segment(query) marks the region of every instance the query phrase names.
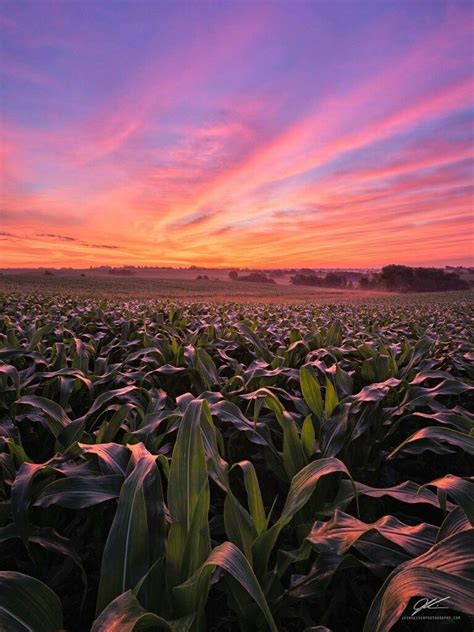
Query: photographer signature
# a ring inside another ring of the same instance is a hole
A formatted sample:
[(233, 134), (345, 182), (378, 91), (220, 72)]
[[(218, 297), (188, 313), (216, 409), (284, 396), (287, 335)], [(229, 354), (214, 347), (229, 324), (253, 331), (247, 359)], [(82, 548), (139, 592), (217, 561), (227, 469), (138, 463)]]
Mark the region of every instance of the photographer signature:
[(411, 616), (418, 614), (422, 610), (444, 609), (448, 609), (448, 606), (438, 605), (446, 601), (451, 597), (437, 598), (431, 599), (424, 597), (416, 602), (413, 607), (413, 612)]

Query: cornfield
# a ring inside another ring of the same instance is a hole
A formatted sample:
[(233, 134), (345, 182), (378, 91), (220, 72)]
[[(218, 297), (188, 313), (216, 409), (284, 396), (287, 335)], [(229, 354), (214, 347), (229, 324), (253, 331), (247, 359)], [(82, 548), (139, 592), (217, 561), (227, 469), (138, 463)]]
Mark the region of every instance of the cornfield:
[(18, 632), (170, 630), (174, 631), (363, 631), (413, 630), (413, 621), (404, 621), (421, 598), (447, 608), (424, 613), (450, 615), (452, 630), (472, 630), (469, 618), (474, 612), (474, 505), (471, 459), (474, 452), (472, 302), (458, 297), (447, 303), (398, 299), (333, 305), (259, 305), (106, 299), (16, 293), (0, 296), (0, 461), (2, 476), (0, 491), (0, 630)]

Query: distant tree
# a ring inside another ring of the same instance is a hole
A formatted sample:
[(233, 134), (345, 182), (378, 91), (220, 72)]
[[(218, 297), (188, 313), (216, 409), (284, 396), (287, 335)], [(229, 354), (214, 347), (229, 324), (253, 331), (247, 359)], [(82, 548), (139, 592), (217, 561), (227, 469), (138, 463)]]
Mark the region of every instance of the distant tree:
[(294, 285), (304, 285), (316, 287), (345, 288), (347, 285), (347, 280), (345, 276), (338, 273), (330, 272), (325, 277), (321, 277), (313, 273), (308, 274), (304, 273), (299, 273), (291, 277), (291, 283)]
[(323, 284), (325, 287), (338, 288), (345, 288), (347, 284), (346, 278), (344, 275), (332, 272), (329, 272), (323, 280)]
[(322, 287), (323, 278), (319, 277), (313, 273), (309, 274), (298, 273), (291, 277), (291, 283), (294, 285), (304, 285), (309, 286)]
[(469, 289), (469, 283), (461, 279), (457, 274), (445, 272), (444, 270), (437, 268), (412, 267), (400, 265), (391, 265), (383, 267), (379, 279), (379, 283), (385, 288), (390, 291), (407, 292), (420, 292), (460, 290), (464, 290)]
[(229, 278), (233, 280), (239, 279), (238, 278), (238, 272), (235, 270), (231, 270), (229, 273)]
[(248, 275), (239, 277), (239, 281), (250, 282), (264, 283), (268, 283), (275, 284), (275, 280), (270, 278), (265, 274), (261, 272), (253, 272)]
[(130, 276), (135, 274), (135, 271), (127, 268), (112, 268), (108, 270), (108, 273), (112, 275), (123, 276)]
[(80, 275), (81, 277), (85, 277), (86, 276), (85, 273), (81, 273)]
[(53, 272), (49, 270), (45, 270), (44, 273), (45, 276), (55, 276)]
[(389, 291), (401, 291), (401, 292), (413, 290), (414, 286), (414, 277), (413, 268), (401, 265), (389, 265), (382, 268), (380, 279), (381, 284)]

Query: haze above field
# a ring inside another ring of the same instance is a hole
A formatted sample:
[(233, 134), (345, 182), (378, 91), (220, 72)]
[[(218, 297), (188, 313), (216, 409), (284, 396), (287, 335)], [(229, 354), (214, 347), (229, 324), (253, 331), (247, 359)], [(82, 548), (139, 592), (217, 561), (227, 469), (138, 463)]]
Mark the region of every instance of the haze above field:
[(0, 1), (0, 49), (2, 72), (0, 186), (4, 199), (0, 211), (0, 267), (85, 267), (110, 264), (270, 268), (274, 267), (375, 268), (400, 260), (409, 265), (472, 265), (473, 93), (473, 4), (465, 1), (357, 2), (166, 2), (157, 0), (126, 2)]

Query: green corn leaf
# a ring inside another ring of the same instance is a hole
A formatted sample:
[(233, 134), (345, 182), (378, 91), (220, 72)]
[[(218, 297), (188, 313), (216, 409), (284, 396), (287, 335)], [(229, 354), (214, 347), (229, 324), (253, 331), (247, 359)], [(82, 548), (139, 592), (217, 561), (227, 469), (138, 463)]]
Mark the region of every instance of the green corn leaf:
[(161, 617), (145, 610), (141, 605), (132, 590), (128, 590), (114, 599), (94, 622), (90, 632), (140, 632), (144, 630), (164, 630), (167, 632), (188, 632), (191, 628), (194, 617), (188, 617), (175, 621), (167, 621)]
[(237, 323), (236, 326), (237, 330), (254, 346), (257, 351), (259, 356), (263, 358), (267, 363), (271, 363), (273, 359), (273, 354), (269, 351), (268, 347), (262, 339), (251, 330), (249, 326), (244, 323)]
[(459, 448), (469, 454), (474, 455), (474, 438), (468, 435), (449, 428), (429, 426), (421, 429), (413, 434), (404, 441), (388, 455), (387, 459), (392, 459), (402, 452), (417, 454), (426, 450), (430, 450), (438, 454), (448, 453), (452, 450), (444, 445), (454, 446)]
[(316, 440), (314, 427), (313, 422), (309, 414), (304, 420), (301, 432), (301, 443), (305, 454), (307, 459), (310, 459), (313, 455), (316, 449)]
[(76, 456), (77, 455), (93, 456), (97, 457), (97, 462), (102, 473), (107, 475), (112, 474), (125, 477), (126, 473), (126, 466), (129, 461), (130, 453), (126, 447), (115, 443), (109, 443), (91, 444), (77, 443), (69, 449), (69, 454)]
[(0, 571), (0, 629), (6, 632), (56, 632), (63, 629), (62, 609), (60, 600), (55, 593), (42, 582), (32, 577), (20, 573), (8, 571)]
[(227, 401), (220, 401), (211, 406), (212, 414), (223, 421), (230, 423), (240, 431), (248, 433), (250, 440), (256, 444), (267, 445), (267, 441), (259, 432), (256, 428), (256, 424), (246, 418), (237, 405)]
[(192, 519), (189, 530), (187, 534), (184, 550), (182, 554), (182, 576), (186, 578), (192, 575), (209, 553), (210, 547), (210, 537), (209, 532), (208, 519), (210, 500), (210, 491), (207, 479), (203, 484), (194, 510)]
[(19, 341), (13, 328), (9, 328), (6, 333), (7, 343), (8, 341), (9, 346), (13, 348), (14, 349), (19, 349), (21, 346), (20, 341)]
[(474, 582), (472, 578), (472, 569), (474, 565), (474, 528), (455, 534), (441, 541), (424, 554), (399, 566), (387, 579), (379, 591), (371, 606), (365, 622), (364, 632), (384, 632), (390, 630), (403, 613), (411, 598), (416, 596), (431, 599), (449, 598), (449, 607), (456, 611), (474, 615), (474, 607), (472, 597), (474, 593)]
[[(81, 574), (82, 582), (84, 587), (81, 602), (81, 609), (83, 608), (87, 592), (88, 583), (86, 574), (79, 556), (73, 547), (70, 540), (59, 535), (55, 530), (48, 527), (41, 528), (34, 525), (29, 528), (28, 540), (27, 544), (33, 543), (47, 550), (60, 555), (67, 556), (77, 567)], [(22, 537), (13, 523), (5, 527), (0, 527), (0, 543), (7, 540)]]
[[(188, 405), (180, 423), (178, 433), (172, 455), (168, 487), (168, 505), (172, 522), (167, 541), (167, 571), (168, 585), (173, 586), (188, 578), (182, 574), (184, 565), (183, 553), (186, 546), (188, 535), (197, 539), (196, 548), (203, 552), (203, 559), (199, 560), (195, 559), (193, 563), (200, 564), (207, 555), (210, 549), (210, 541), (206, 515), (205, 524), (194, 525), (196, 532), (192, 532), (193, 517), (201, 496), (208, 498), (208, 493), (206, 489), (208, 485), (208, 478), (205, 453), (201, 430), (201, 417), (204, 404), (203, 400), (193, 400)], [(197, 570), (192, 567), (191, 572)]]
[(214, 549), (198, 571), (186, 582), (174, 588), (174, 593), (177, 595), (186, 591), (200, 580), (202, 574), (206, 572), (206, 568), (209, 567), (213, 570), (217, 566), (219, 566), (232, 576), (248, 593), (257, 604), (264, 615), (272, 632), (278, 632), (278, 630), (263, 592), (259, 583), (249, 563), (239, 548), (229, 542), (225, 542)]
[[(148, 570), (160, 553), (156, 551), (152, 536), (153, 534), (159, 539), (163, 538), (164, 518), (161, 485), (156, 460), (142, 445), (130, 446), (134, 466), (122, 485), (117, 510), (105, 545), (102, 561), (96, 613), (100, 613), (113, 599), (135, 585)], [(147, 511), (146, 492), (147, 479), (152, 481), (154, 491), (158, 496), (153, 500), (158, 506), (154, 512)], [(150, 530), (150, 522), (156, 513), (156, 525), (153, 524), (155, 535)]]
[(342, 340), (343, 333), (341, 323), (339, 319), (336, 319), (329, 328), (326, 337), (326, 345), (336, 346), (341, 344)]
[(269, 408), (275, 413), (278, 422), (283, 428), (283, 417), (285, 410), (283, 406), (279, 400), (275, 395), (272, 394), (265, 397), (265, 405)]
[(54, 323), (48, 323), (45, 325), (34, 329), (34, 330), (30, 338), (30, 348), (33, 349), (40, 343), (44, 336), (50, 333), (54, 329), (55, 325)]
[(228, 464), (221, 456), (218, 445), (218, 433), (211, 416), (210, 409), (208, 402), (203, 399), (201, 414), (200, 418), (201, 434), (208, 463), (209, 474), (216, 484), (220, 486), (225, 491), (229, 490), (228, 471)]
[[(307, 503), (314, 491), (317, 483), (324, 476), (337, 472), (345, 473), (352, 480), (345, 465), (336, 458), (319, 459), (309, 464), (293, 477), (284, 507), (279, 518), (272, 527), (260, 535), (255, 541), (252, 548), (255, 569), (258, 577), (262, 577), (266, 571), (269, 557), (281, 531), (291, 520), (296, 513)], [(357, 493), (354, 486), (354, 493)]]
[(2, 386), (2, 390), (6, 392), (8, 379), (13, 384), (15, 391), (17, 399), (20, 394), (20, 378), (17, 368), (11, 365), (5, 364), (0, 366), (0, 385)]
[(376, 532), (408, 553), (413, 556), (419, 555), (429, 549), (435, 542), (439, 529), (431, 524), (421, 523), (415, 526), (406, 525), (393, 516), (384, 516), (375, 522), (367, 524), (341, 511), (336, 510), (331, 520), (323, 523), (316, 522), (308, 536), (309, 541), (319, 552), (345, 554), (361, 538), (365, 536), (370, 537)]
[(34, 504), (35, 506), (44, 507), (55, 505), (71, 509), (84, 509), (118, 497), (123, 483), (123, 477), (116, 475), (108, 475), (104, 476), (94, 477), (73, 476), (62, 478), (47, 485), (39, 495)]
[(26, 453), (23, 447), (10, 438), (5, 438), (4, 440), (8, 448), (11, 455), (15, 457), (17, 461), (20, 465), (26, 462), (31, 462), (31, 460)]
[(201, 489), (207, 478), (207, 474), (204, 447), (201, 435), (200, 420), (203, 404), (203, 400), (193, 400), (187, 407), (184, 415), (181, 420), (171, 460), (170, 479), (168, 490), (168, 504), (174, 523), (184, 523), (185, 529), (189, 530), (194, 511)]
[(71, 421), (61, 406), (57, 403), (47, 398), (32, 395), (30, 396), (24, 396), (17, 400), (14, 405), (15, 409), (19, 406), (29, 406), (41, 412), (46, 417), (49, 428), (55, 438), (58, 438), (62, 431)]
[(463, 510), (459, 507), (455, 507), (445, 518), (438, 532), (437, 543), (456, 533), (471, 529), (471, 524)]
[(219, 384), (219, 380), (216, 365), (208, 353), (202, 348), (197, 348), (195, 352), (195, 367), (204, 383), (207, 389), (212, 389), (217, 384)]
[(127, 403), (120, 406), (120, 407), (113, 415), (109, 422), (103, 423), (96, 437), (96, 444), (104, 443), (113, 441), (118, 431), (130, 413), (133, 408), (133, 404)]
[(227, 536), (232, 543), (239, 547), (251, 563), (252, 558), (252, 544), (257, 536), (257, 533), (250, 515), (242, 506), (231, 491), (228, 491), (224, 504), (224, 522)]
[(474, 482), (449, 474), (443, 477), (430, 482), (420, 488), (420, 491), (428, 486), (432, 486), (447, 493), (462, 509), (472, 525), (474, 526)]
[(249, 509), (257, 535), (263, 532), (267, 526), (267, 520), (259, 483), (253, 464), (248, 460), (237, 462), (233, 467), (239, 467), (243, 470), (245, 488), (246, 488)]
[(335, 388), (330, 379), (326, 377), (325, 405), (325, 410), (326, 418), (330, 417), (337, 406), (338, 406), (339, 402)]
[(288, 476), (290, 480), (295, 475), (307, 464), (307, 458), (302, 445), (295, 422), (289, 414), (285, 411), (282, 416), (283, 434), (283, 462)]
[(323, 408), (323, 403), (320, 384), (312, 367), (310, 365), (301, 367), (300, 372), (300, 385), (303, 396), (306, 403), (319, 420), (322, 420)]
[(39, 473), (59, 474), (63, 473), (47, 464), (36, 464), (24, 462), (19, 469), (17, 474), (12, 484), (11, 493), (11, 504), (13, 521), (25, 545), (28, 546), (29, 524), (29, 520), (28, 513), (32, 498), (32, 488), (34, 480)]
[(140, 394), (146, 395), (146, 390), (132, 385), (129, 385), (122, 388), (110, 390), (98, 396), (86, 414), (86, 418), (90, 418), (95, 413), (106, 404), (115, 398), (129, 400), (130, 403), (138, 404), (137, 395)]

